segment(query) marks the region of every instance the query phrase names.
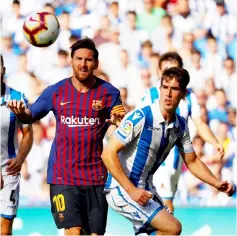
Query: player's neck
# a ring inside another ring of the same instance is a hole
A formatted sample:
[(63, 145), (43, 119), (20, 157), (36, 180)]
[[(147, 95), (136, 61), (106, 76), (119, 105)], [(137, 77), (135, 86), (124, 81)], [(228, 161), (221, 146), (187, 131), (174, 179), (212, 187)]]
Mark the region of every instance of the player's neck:
[(174, 122), (175, 120), (175, 110), (171, 111), (168, 111), (164, 110), (161, 106), (160, 110), (161, 108), (161, 113), (163, 117), (168, 124)]
[(71, 80), (73, 85), (78, 91), (82, 93), (86, 93), (89, 90), (94, 86), (96, 82), (96, 78), (93, 76), (86, 81), (82, 81), (84, 82), (79, 81), (76, 77), (73, 76)]

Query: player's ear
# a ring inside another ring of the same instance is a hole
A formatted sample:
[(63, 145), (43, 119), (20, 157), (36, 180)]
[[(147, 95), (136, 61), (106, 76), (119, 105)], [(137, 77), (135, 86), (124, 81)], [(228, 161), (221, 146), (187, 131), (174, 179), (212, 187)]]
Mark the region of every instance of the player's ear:
[(97, 69), (99, 65), (99, 60), (95, 61), (95, 69)]
[(71, 68), (73, 63), (71, 62), (73, 62), (73, 58), (69, 58), (71, 59), (69, 61)]

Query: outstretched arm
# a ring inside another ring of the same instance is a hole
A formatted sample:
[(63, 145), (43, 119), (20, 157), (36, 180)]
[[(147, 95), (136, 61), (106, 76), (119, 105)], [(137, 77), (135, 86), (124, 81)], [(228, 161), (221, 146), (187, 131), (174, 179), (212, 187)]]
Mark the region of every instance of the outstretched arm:
[(186, 165), (192, 174), (204, 182), (216, 188), (220, 191), (225, 192), (228, 196), (232, 196), (234, 192), (234, 189), (232, 185), (226, 181), (222, 181), (217, 179), (212, 173), (206, 165), (196, 156), (195, 152), (191, 152), (189, 153), (181, 153), (183, 159)]
[(201, 117), (198, 117), (194, 119), (193, 120), (197, 128), (199, 134), (203, 139), (205, 141), (213, 145), (215, 148), (217, 152), (221, 159), (223, 158), (224, 154), (224, 149), (222, 145), (219, 142), (212, 132), (208, 125), (203, 121)]
[(15, 115), (16, 115), (20, 122), (24, 123), (25, 124), (31, 124), (33, 121), (32, 117), (31, 112), (22, 101), (18, 100), (10, 100), (7, 104), (7, 108), (8, 106)]

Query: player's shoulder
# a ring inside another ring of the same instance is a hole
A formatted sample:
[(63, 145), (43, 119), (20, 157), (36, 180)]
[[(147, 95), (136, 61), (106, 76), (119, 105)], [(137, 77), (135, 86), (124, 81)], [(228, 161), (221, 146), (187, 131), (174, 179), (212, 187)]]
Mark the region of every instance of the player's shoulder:
[(56, 83), (49, 86), (47, 87), (49, 88), (56, 89), (62, 86), (64, 86), (68, 81), (69, 83), (69, 79), (71, 78), (66, 78), (62, 80), (61, 80)]
[(49, 86), (45, 88), (45, 92), (48, 92), (53, 93), (57, 92), (60, 88), (65, 86), (65, 84), (69, 82), (69, 78), (64, 78), (66, 79), (61, 80), (58, 82), (54, 84), (50, 85)]
[(121, 92), (119, 90), (119, 89), (114, 86), (110, 83), (104, 80), (97, 77), (96, 78), (97, 82), (99, 86), (101, 86), (107, 90), (108, 94), (112, 94)]
[(152, 86), (154, 87), (151, 87), (145, 90), (145, 93), (148, 94), (159, 96), (159, 88), (156, 86)]
[(189, 88), (187, 89), (186, 98), (192, 97), (196, 97), (195, 93), (194, 92), (191, 88)]
[(139, 108), (137, 109), (136, 109), (127, 113), (125, 116), (125, 120), (128, 120), (132, 122), (133, 123), (138, 123), (145, 118), (146, 114), (144, 112), (144, 108)]
[[(143, 91), (141, 98), (141, 102), (145, 102), (145, 101), (149, 103), (152, 102), (150, 103), (154, 103), (158, 98), (159, 100), (159, 90), (157, 86), (153, 86), (155, 87), (148, 88)], [(148, 102), (149, 101), (151, 102)]]
[(197, 97), (194, 91), (190, 88), (187, 89), (186, 97), (185, 97), (187, 102), (193, 104), (193, 102), (197, 101)]
[(9, 95), (10, 95), (11, 99), (12, 101), (12, 99), (21, 100), (21, 98), (23, 95), (23, 93), (15, 89), (8, 86), (6, 86), (6, 94)]

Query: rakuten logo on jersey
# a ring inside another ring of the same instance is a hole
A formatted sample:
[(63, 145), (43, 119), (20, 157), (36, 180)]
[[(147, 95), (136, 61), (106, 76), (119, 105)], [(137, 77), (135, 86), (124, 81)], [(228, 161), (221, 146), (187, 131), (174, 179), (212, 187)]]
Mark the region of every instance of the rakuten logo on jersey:
[(80, 127), (91, 126), (96, 124), (100, 124), (100, 122), (99, 118), (91, 118), (85, 117), (81, 118), (72, 116), (71, 117), (67, 117), (61, 116), (61, 122), (62, 124), (66, 124), (70, 127)]

